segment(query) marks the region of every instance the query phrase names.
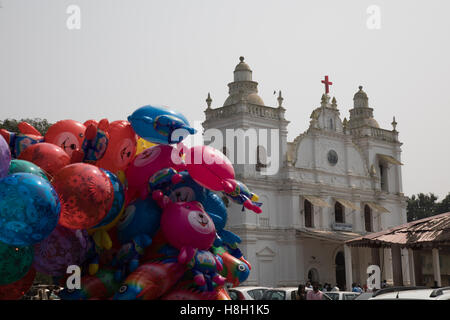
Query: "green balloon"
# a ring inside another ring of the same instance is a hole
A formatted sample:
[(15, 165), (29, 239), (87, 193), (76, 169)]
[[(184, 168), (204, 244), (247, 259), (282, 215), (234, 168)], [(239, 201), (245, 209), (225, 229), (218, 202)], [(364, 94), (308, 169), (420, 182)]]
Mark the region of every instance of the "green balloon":
[(11, 160), (11, 161), (8, 174), (21, 173), (30, 173), (40, 177), (43, 178), (48, 181), (48, 179), (44, 171), (39, 167), (33, 163), (25, 160), (13, 159), (15, 160)]
[(4, 285), (12, 283), (21, 279), (26, 275), (30, 268), (32, 264), (34, 255), (34, 249), (32, 245), (30, 246), (21, 247), (11, 246), (0, 242), (0, 285)]

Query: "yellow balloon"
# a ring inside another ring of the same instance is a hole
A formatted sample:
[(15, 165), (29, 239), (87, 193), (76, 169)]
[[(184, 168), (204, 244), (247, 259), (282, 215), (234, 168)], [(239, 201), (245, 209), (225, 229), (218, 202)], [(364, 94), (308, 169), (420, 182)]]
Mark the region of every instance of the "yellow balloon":
[(138, 154), (139, 154), (146, 149), (156, 145), (157, 144), (153, 143), (147, 141), (142, 138), (139, 138), (137, 142), (136, 156)]

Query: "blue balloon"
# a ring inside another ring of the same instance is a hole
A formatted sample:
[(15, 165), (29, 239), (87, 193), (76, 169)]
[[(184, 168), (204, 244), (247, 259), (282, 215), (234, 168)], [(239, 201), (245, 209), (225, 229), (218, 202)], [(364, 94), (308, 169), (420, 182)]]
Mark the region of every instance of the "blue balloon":
[(123, 185), (116, 175), (109, 171), (105, 169), (100, 169), (106, 173), (112, 184), (114, 192), (114, 198), (113, 203), (111, 208), (107, 214), (100, 223), (92, 228), (96, 228), (107, 225), (113, 221), (121, 211), (123, 207), (125, 200), (125, 196), (124, 189)]
[(146, 198), (144, 201), (140, 199), (128, 205), (117, 226), (117, 232), (119, 243), (124, 244), (130, 242), (142, 235), (149, 236), (151, 239), (159, 229), (162, 211), (155, 201), (150, 198)]
[(154, 106), (148, 105), (135, 110), (132, 115), (128, 117), (128, 120), (131, 124), (135, 132), (143, 139), (153, 143), (162, 144), (172, 144), (181, 142), (186, 137), (190, 134), (195, 134), (196, 130), (191, 127), (185, 116), (180, 113), (165, 108), (160, 106)]
[(26, 246), (39, 243), (49, 235), (57, 225), (60, 215), (60, 202), (57, 194), (50, 183), (46, 180), (31, 173), (15, 173), (0, 180), (0, 241), (13, 246)]

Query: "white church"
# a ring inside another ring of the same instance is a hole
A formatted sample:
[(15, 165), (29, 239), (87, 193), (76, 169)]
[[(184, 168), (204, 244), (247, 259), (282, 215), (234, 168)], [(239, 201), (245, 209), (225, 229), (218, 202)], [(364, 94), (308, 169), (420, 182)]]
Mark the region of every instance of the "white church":
[[(387, 249), (363, 249), (345, 246), (344, 242), (367, 233), (380, 231), (406, 222), (406, 198), (402, 192), (401, 149), (395, 119), (392, 123), (393, 130), (382, 129), (374, 118), (368, 97), (361, 86), (354, 96), (354, 103), (349, 119), (341, 119), (335, 98), (331, 99), (328, 93), (328, 76), (324, 82), (327, 91), (321, 98), (320, 106), (312, 110), (307, 131), (298, 135), (292, 142), (287, 142), (287, 124), (281, 91), (278, 97), (278, 107), (266, 106), (258, 93), (258, 83), (252, 80), (252, 70), (242, 56), (234, 71), (234, 81), (228, 84), (229, 96), (221, 107), (212, 108), (212, 99), (208, 93), (203, 129), (219, 129), (226, 138), (226, 129), (237, 129), (259, 131), (274, 129), (279, 131), (278, 148), (272, 152), (270, 145), (245, 145), (245, 141), (258, 144), (250, 138), (239, 141), (233, 150), (229, 150), (230, 141), (223, 141), (223, 152), (236, 163), (237, 147), (256, 151), (257, 163), (235, 164), (236, 178), (246, 184), (252, 192), (258, 194), (263, 205), (263, 213), (242, 212), (242, 206), (229, 202), (228, 207), (229, 213), (227, 229), (242, 237), (241, 250), (252, 265), (251, 273), (245, 284), (271, 287), (296, 286), (309, 280), (335, 285), (348, 290), (353, 281), (365, 285), (367, 277), (367, 267), (372, 264), (380, 265), (383, 279), (391, 283), (393, 276), (391, 251)], [(280, 164), (276, 174), (264, 174), (271, 162)], [(401, 251), (402, 264), (408, 264), (407, 251)], [(403, 279), (410, 279), (405, 267)]]

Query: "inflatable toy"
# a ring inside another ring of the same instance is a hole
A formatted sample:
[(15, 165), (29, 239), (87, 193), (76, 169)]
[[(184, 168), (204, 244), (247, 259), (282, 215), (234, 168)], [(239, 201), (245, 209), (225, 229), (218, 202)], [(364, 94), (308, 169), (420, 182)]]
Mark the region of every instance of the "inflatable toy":
[(10, 245), (21, 246), (25, 246), (37, 243), (46, 238), (53, 230), (56, 226), (58, 222), (60, 214), (60, 206), (57, 194), (49, 182), (38, 176), (28, 173), (15, 173), (0, 180), (0, 241)]
[(44, 171), (39, 167), (31, 162), (25, 160), (13, 159), (11, 161), (9, 169), (8, 174), (21, 173), (30, 173), (37, 176), (42, 178), (48, 181), (48, 178)]
[(207, 250), (211, 247), (216, 236), (216, 232), (213, 221), (204, 210), (200, 202), (172, 202), (168, 197), (163, 195), (161, 191), (154, 191), (152, 195), (153, 197), (163, 209), (161, 221), (161, 229), (165, 237), (172, 246), (180, 250), (178, 257), (178, 262), (186, 265), (191, 269), (194, 274), (194, 279), (197, 284), (201, 286), (205, 285), (206, 280), (205, 275), (210, 276), (213, 281), (218, 284), (224, 284), (224, 279), (216, 272), (221, 270), (222, 266), (217, 257)]
[(84, 139), (84, 135), (86, 130), (86, 126), (79, 122), (74, 120), (66, 119), (68, 120), (61, 120), (50, 126), (47, 132), (44, 137), (45, 142), (54, 144), (61, 147), (71, 158), (73, 151), (81, 149), (82, 144)]
[(142, 200), (138, 199), (127, 207), (123, 216), (117, 226), (117, 233), (118, 239), (122, 246), (114, 259), (113, 264), (118, 270), (116, 276), (118, 280), (124, 275), (134, 271), (138, 266), (140, 256), (144, 254), (144, 249), (151, 244), (153, 235), (158, 231), (160, 226), (161, 210), (153, 200), (149, 199)]
[(185, 163), (183, 162), (177, 149), (168, 145), (157, 145), (143, 151), (141, 154), (137, 155), (133, 161), (129, 165), (125, 172), (128, 184), (128, 193), (127, 191), (129, 202), (137, 198), (137, 197), (141, 197), (141, 199), (145, 199), (149, 193), (148, 184), (150, 177), (158, 171), (167, 168), (172, 168), (179, 172), (186, 169)]
[(61, 215), (59, 223), (63, 226), (72, 229), (88, 229), (98, 224), (106, 215), (111, 208), (113, 203), (114, 193), (113, 187), (110, 180), (105, 172), (98, 168), (92, 165), (84, 163), (75, 163), (65, 167), (58, 172), (51, 181), (58, 195), (61, 202)]
[(141, 137), (149, 142), (161, 144), (172, 144), (181, 142), (184, 138), (190, 134), (195, 134), (196, 130), (191, 127), (187, 119), (180, 113), (158, 106), (147, 105), (135, 110), (132, 115), (128, 117), (128, 120), (131, 124), (135, 132)]
[(244, 207), (248, 209), (253, 211), (258, 214), (262, 212), (260, 206), (262, 206), (262, 203), (256, 201), (260, 198), (256, 194), (252, 193), (245, 184), (239, 181), (235, 180), (230, 182), (234, 188), (232, 192), (225, 192), (226, 195), (233, 201), (238, 204), (243, 205), (242, 211), (244, 211)]
[(232, 192), (234, 189), (232, 182), (234, 182), (235, 172), (230, 160), (221, 152), (209, 146), (193, 146), (187, 153), (185, 161), (186, 161), (187, 169), (191, 177), (199, 184), (208, 189), (215, 191), (224, 191), (228, 193)]
[(17, 159), (29, 161), (33, 163), (42, 169), (50, 178), (54, 176), (59, 170), (66, 166), (70, 164), (71, 160), (67, 153), (59, 147), (53, 144), (42, 142), (44, 143), (40, 143), (31, 145), (24, 150)]
[(157, 261), (155, 262), (148, 262), (141, 265), (131, 274), (127, 278), (114, 296), (114, 300), (151, 300), (156, 299), (168, 292), (183, 275), (186, 268), (176, 262), (165, 262)]
[(35, 279), (36, 273), (35, 268), (31, 267), (24, 277), (12, 283), (5, 285), (0, 285), (0, 300), (17, 300), (24, 296), (28, 292), (32, 285)]
[(62, 276), (66, 274), (67, 267), (70, 265), (80, 265), (86, 260), (88, 251), (92, 249), (92, 243), (86, 230), (75, 230), (66, 228), (60, 225), (58, 225), (50, 235), (49, 237), (34, 246), (34, 267), (39, 272), (53, 276)]
[(219, 273), (226, 279), (225, 282), (235, 287), (246, 281), (250, 273), (250, 269), (248, 265), (242, 261), (236, 258), (229, 254), (225, 248), (221, 247), (213, 247), (212, 252), (218, 256), (224, 268)]
[(94, 275), (86, 275), (81, 278), (81, 289), (66, 289), (62, 290), (59, 296), (63, 300), (78, 300), (101, 299), (107, 299), (113, 296), (115, 292), (119, 289), (120, 283), (116, 282), (114, 278), (114, 270), (110, 269), (101, 269)]
[(8, 174), (8, 170), (10, 166), (11, 158), (11, 153), (8, 145), (3, 136), (0, 136), (0, 178), (4, 177)]
[(33, 260), (33, 246), (27, 246), (21, 247), (11, 246), (4, 243), (0, 241), (0, 285), (6, 285), (17, 281), (21, 279), (26, 275), (30, 268), (32, 264)]
[(105, 153), (101, 159), (97, 161), (96, 165), (101, 168), (106, 169), (116, 174), (120, 170), (124, 170), (133, 159), (136, 153), (136, 145), (137, 137), (130, 123), (126, 121), (115, 121), (110, 124), (108, 129), (109, 139), (108, 145)]
[(163, 193), (169, 197), (172, 202), (182, 202), (197, 201), (201, 203), (208, 214), (213, 220), (216, 230), (218, 236), (216, 240), (215, 245), (219, 246), (223, 243), (231, 244), (240, 243), (241, 239), (233, 233), (224, 229), (227, 222), (227, 210), (221, 198), (217, 195), (201, 186), (192, 179), (187, 171), (180, 172), (181, 180), (176, 183), (171, 185), (168, 189), (163, 190)]
[[(107, 119), (102, 119), (97, 125), (93, 124), (88, 125), (85, 133), (85, 137), (82, 144), (80, 152), (82, 153), (82, 161), (94, 163), (102, 158), (106, 152), (108, 146), (109, 140), (109, 136), (108, 132), (109, 127), (109, 123)], [(81, 156), (78, 155), (77, 158)]]
[(26, 149), (28, 146), (42, 142), (43, 142), (44, 138), (39, 132), (26, 122), (22, 122), (18, 124), (19, 133), (10, 132), (4, 129), (0, 129), (0, 133), (3, 137), (9, 146), (11, 153), (11, 155), (15, 158), (19, 157), (22, 151)]

